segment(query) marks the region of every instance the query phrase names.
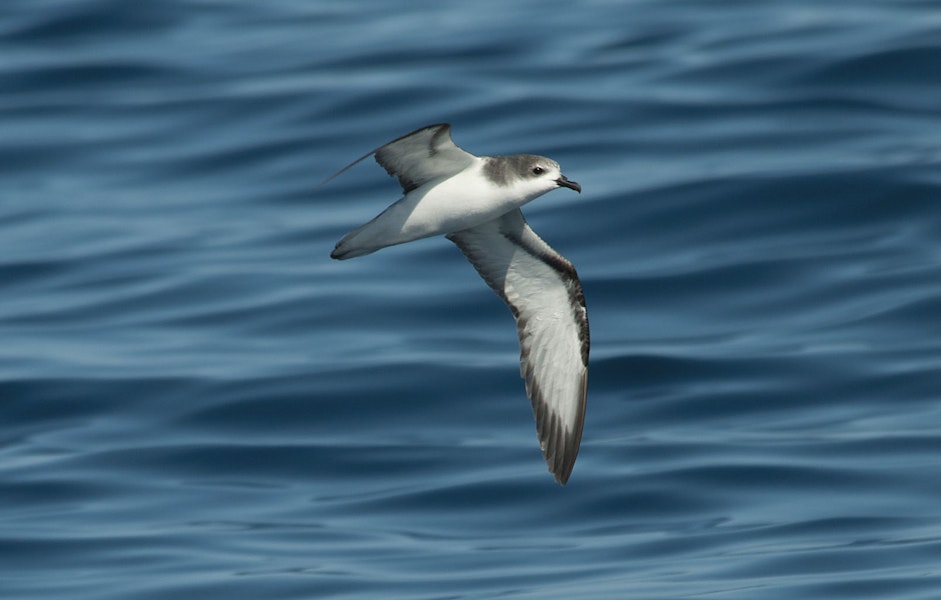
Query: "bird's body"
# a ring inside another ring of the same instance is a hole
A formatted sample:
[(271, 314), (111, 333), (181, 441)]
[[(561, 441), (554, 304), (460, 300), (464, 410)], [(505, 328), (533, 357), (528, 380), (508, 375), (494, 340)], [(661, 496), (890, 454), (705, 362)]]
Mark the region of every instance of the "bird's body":
[(573, 266), (534, 233), (518, 208), (558, 186), (581, 191), (581, 187), (563, 176), (556, 161), (535, 155), (476, 157), (457, 147), (450, 138), (450, 125), (440, 124), (419, 129), (366, 154), (335, 174), (331, 179), (370, 155), (402, 184), (404, 196), (366, 224), (346, 235), (336, 246), (330, 257), (344, 259), (366, 255), (387, 246), (444, 234), (458, 246), (489, 286), (507, 303), (516, 320), (521, 349), (521, 372), (532, 403), (542, 449), (550, 470), (560, 483), (566, 483), (576, 459), (584, 421), (589, 343), (589, 329), (581, 285)]
[(502, 195), (500, 188), (484, 179), (482, 173), (487, 159), (476, 158), (466, 169), (448, 177), (438, 177), (409, 192), (371, 221), (347, 235), (337, 246), (334, 258), (349, 258), (370, 253), (381, 248), (427, 237), (437, 236), (472, 227), (491, 220), (523, 204), (531, 198)]

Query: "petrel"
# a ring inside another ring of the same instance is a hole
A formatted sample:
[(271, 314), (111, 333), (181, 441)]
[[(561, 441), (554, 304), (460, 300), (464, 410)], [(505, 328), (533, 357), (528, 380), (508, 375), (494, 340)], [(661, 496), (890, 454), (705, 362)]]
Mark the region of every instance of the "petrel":
[(328, 178), (324, 184), (371, 155), (388, 173), (397, 178), (405, 195), (367, 223), (349, 233), (337, 243), (330, 257), (342, 260), (366, 255), (385, 247), (442, 234), (455, 243), (485, 281), (508, 306), (516, 321), (521, 351), (520, 368), (533, 409), (540, 445), (550, 472), (562, 486), (569, 480), (579, 448), (585, 418), (589, 345), (589, 326), (582, 287), (574, 266), (539, 237), (525, 220), (519, 207), (560, 186), (581, 192), (581, 185), (564, 177), (556, 161), (536, 155), (474, 156), (453, 143), (449, 124), (435, 124), (418, 129), (367, 153)]

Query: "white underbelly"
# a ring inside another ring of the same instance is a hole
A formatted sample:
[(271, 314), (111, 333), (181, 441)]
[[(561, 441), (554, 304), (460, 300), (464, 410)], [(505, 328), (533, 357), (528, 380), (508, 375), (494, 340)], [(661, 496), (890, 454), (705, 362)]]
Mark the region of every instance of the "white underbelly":
[(498, 217), (522, 204), (522, 199), (509, 197), (498, 188), (487, 182), (482, 182), (479, 176), (473, 177), (464, 174), (448, 179), (433, 187), (416, 200), (413, 207), (405, 221), (403, 231), (407, 235), (418, 235), (422, 237), (445, 234), (475, 226)]

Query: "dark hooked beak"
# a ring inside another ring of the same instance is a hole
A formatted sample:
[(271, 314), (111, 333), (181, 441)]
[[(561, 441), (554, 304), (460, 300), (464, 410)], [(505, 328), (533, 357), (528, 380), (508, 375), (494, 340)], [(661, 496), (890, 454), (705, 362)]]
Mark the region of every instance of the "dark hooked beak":
[(555, 181), (559, 187), (566, 187), (576, 191), (576, 192), (581, 193), (581, 186), (577, 182), (569, 180), (563, 175)]

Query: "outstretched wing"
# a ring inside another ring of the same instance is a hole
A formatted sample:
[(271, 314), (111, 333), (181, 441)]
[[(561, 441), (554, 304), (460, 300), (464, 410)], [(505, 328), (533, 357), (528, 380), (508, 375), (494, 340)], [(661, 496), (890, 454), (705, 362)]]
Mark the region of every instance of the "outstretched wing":
[(516, 320), (521, 350), (521, 375), (525, 379), (527, 394), (531, 400), (541, 447), (549, 469), (563, 486), (570, 476), (579, 448), (585, 416), (589, 345), (589, 327), (582, 288), (573, 265), (549, 246), (528, 226), (520, 210), (516, 209), (496, 219), (475, 227), (452, 233), (446, 236), (458, 246), (486, 282), (508, 305)]
[(319, 185), (323, 185), (371, 155), (375, 155), (376, 160), (392, 176), (396, 176), (405, 194), (435, 178), (451, 176), (463, 170), (478, 158), (455, 145), (451, 138), (449, 124), (435, 124), (413, 131), (362, 156), (332, 175)]

